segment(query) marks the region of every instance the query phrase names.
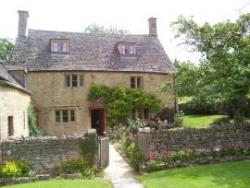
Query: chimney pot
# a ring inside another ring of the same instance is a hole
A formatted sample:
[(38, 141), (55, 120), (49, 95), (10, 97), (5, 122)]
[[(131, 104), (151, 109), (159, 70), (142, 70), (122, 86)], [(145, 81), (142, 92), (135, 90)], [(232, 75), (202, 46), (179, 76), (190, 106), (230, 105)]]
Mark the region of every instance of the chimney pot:
[(152, 36), (157, 36), (157, 19), (155, 17), (151, 17), (148, 19), (149, 25), (149, 35)]
[(28, 11), (19, 10), (18, 13), (19, 17), (18, 22), (18, 37), (26, 37), (27, 25), (27, 23), (29, 15)]

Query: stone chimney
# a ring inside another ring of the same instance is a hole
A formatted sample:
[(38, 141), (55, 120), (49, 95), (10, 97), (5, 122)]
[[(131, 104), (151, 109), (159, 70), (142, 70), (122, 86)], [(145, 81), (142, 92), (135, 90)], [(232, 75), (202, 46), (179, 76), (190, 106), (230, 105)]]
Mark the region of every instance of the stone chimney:
[(27, 25), (27, 23), (29, 15), (28, 11), (19, 10), (18, 13), (19, 17), (18, 24), (18, 37), (26, 37)]
[(149, 35), (152, 36), (157, 36), (157, 19), (155, 17), (151, 17), (148, 19), (149, 25)]

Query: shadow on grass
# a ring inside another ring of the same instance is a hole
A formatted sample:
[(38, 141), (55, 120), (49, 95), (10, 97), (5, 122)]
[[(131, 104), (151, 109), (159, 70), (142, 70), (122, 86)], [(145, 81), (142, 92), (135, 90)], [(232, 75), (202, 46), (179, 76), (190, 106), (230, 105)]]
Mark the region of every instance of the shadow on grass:
[(141, 182), (145, 184), (147, 188), (156, 187), (158, 182), (160, 184), (166, 183), (166, 187), (176, 187), (181, 186), (187, 188), (190, 183), (190, 188), (208, 187), (211, 188), (223, 187), (230, 188), (250, 188), (250, 159), (245, 161), (235, 162), (215, 164), (211, 165), (198, 166), (185, 168), (166, 170), (144, 174), (144, 175), (138, 178)]

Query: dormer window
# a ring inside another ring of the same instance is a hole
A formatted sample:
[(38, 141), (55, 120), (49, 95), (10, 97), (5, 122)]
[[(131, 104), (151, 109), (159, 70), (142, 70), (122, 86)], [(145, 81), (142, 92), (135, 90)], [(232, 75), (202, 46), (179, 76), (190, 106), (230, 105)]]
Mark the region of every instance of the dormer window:
[(51, 52), (54, 53), (68, 53), (69, 51), (69, 40), (67, 39), (51, 39), (50, 43), (51, 45), (50, 44)]
[(128, 57), (132, 57), (136, 55), (136, 45), (133, 43), (121, 43), (119, 44), (118, 45), (118, 49), (120, 56)]

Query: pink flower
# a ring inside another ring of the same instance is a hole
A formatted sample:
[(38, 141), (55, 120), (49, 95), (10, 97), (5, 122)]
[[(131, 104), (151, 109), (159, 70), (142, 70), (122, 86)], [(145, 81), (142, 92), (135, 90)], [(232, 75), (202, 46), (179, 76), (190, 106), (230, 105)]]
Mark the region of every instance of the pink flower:
[(158, 159), (159, 153), (156, 151), (152, 151), (154, 152), (150, 152), (149, 157), (150, 155), (150, 160), (154, 160)]

